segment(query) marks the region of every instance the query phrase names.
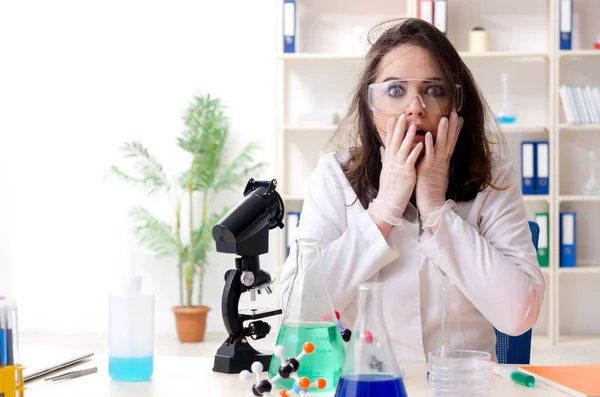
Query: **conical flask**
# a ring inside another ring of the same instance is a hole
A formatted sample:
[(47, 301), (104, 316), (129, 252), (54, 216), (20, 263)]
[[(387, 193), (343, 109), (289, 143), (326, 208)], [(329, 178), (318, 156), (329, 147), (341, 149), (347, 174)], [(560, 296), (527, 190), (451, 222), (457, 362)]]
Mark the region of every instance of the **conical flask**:
[(398, 397), (406, 397), (407, 395), (403, 379), (404, 374), (400, 368), (392, 348), (385, 324), (382, 310), (383, 304), (381, 283), (365, 283), (358, 286), (359, 311), (353, 330), (344, 365), (341, 378), (334, 397), (370, 397), (375, 396)]
[[(304, 343), (309, 342), (314, 345), (314, 351), (310, 354), (303, 356), (299, 363), (299, 368), (296, 374), (300, 377), (307, 377), (312, 383), (320, 378), (325, 380), (326, 386), (320, 389), (310, 388), (310, 393), (335, 391), (338, 383), (345, 357), (345, 347), (328, 291), (325, 284), (321, 269), (322, 264), (322, 256), (321, 239), (297, 239), (296, 244), (296, 271), (288, 302), (283, 305), (284, 315), (277, 339), (277, 345), (283, 345), (285, 357), (296, 357), (301, 353)], [(273, 354), (268, 373), (273, 377), (280, 373), (281, 359)], [(281, 389), (292, 389), (294, 385), (294, 378), (279, 378), (274, 384)]]

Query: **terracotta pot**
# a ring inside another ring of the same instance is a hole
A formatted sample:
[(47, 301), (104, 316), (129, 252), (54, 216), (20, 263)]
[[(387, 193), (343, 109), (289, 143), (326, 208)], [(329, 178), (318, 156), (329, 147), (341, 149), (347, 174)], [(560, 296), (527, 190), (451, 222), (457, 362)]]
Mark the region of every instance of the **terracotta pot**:
[(187, 343), (201, 342), (204, 338), (206, 327), (206, 323), (207, 315), (211, 308), (204, 306), (200, 307), (174, 307), (172, 310), (175, 315), (177, 332), (180, 342)]

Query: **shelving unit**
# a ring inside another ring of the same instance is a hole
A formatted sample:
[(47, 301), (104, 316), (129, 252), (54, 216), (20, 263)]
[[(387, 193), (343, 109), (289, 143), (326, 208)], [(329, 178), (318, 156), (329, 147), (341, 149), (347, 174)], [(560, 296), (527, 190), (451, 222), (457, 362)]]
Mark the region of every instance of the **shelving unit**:
[[(509, 76), (511, 104), (518, 114), (517, 124), (501, 125), (510, 157), (516, 169), (520, 170), (520, 143), (524, 140), (548, 140), (550, 147), (550, 193), (546, 195), (524, 195), (524, 201), (531, 221), (536, 212), (549, 212), (550, 266), (542, 269), (547, 281), (546, 300), (533, 333), (546, 336), (553, 344), (570, 341), (579, 337), (600, 337), (600, 318), (585, 308), (592, 302), (598, 301), (600, 290), (595, 286), (600, 279), (600, 245), (592, 238), (599, 232), (600, 197), (582, 196), (582, 187), (588, 176), (587, 150), (595, 149), (600, 162), (600, 124), (567, 124), (559, 93), (560, 84), (600, 86), (600, 50), (593, 49), (592, 43), (600, 32), (594, 16), (600, 15), (600, 2), (593, 0), (574, 0), (573, 51), (559, 50), (559, 0), (541, 0), (497, 2), (478, 0), (448, 0), (448, 36), (472, 72), (492, 109), (499, 110), (502, 98), (500, 73), (506, 72)], [(304, 186), (320, 155), (331, 148), (326, 144), (336, 130), (338, 118), (326, 115), (343, 114), (346, 101), (358, 80), (364, 53), (352, 51), (352, 27), (362, 25), (366, 30), (385, 19), (417, 16), (417, 0), (376, 0), (371, 3), (354, 4), (343, 0), (296, 0), (298, 9), (298, 42), (295, 54), (283, 53), (279, 39), (277, 119), (278, 142), (277, 179), (288, 211), (302, 210)], [(577, 211), (577, 264), (575, 268), (560, 268), (559, 212), (567, 210)], [(483, 53), (468, 53), (468, 33), (473, 26), (484, 26), (490, 33), (490, 51)], [(286, 254), (286, 232), (280, 231), (274, 243), (278, 266), (283, 266)], [(303, 114), (322, 115), (309, 123), (300, 122)], [(278, 17), (284, 10), (280, 3)], [(521, 185), (520, 174), (515, 183)]]

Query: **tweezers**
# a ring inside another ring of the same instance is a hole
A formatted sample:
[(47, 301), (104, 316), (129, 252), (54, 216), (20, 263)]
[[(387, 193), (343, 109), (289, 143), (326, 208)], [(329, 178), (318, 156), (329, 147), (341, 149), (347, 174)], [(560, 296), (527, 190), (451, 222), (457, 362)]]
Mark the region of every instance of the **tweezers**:
[(83, 376), (89, 374), (95, 373), (99, 370), (96, 366), (91, 368), (83, 369), (84, 370), (73, 371), (60, 375), (52, 377), (47, 378), (45, 379), (46, 381), (50, 380), (55, 381), (63, 380), (72, 379)]

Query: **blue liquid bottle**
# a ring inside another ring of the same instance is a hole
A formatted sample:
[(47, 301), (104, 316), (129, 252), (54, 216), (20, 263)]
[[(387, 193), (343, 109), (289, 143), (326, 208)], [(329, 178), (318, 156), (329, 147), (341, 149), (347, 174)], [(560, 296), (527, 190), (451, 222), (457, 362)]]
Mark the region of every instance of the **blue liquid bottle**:
[(503, 92), (503, 97), (502, 110), (496, 114), (496, 119), (499, 124), (513, 124), (516, 122), (517, 118), (516, 114), (513, 112), (509, 103), (508, 74), (503, 72), (501, 76), (502, 80)]
[(154, 350), (154, 312), (155, 302), (153, 294), (142, 292), (142, 279), (140, 275), (135, 273), (134, 259), (135, 251), (132, 255), (130, 272), (123, 277), (123, 292), (111, 294), (109, 298), (109, 374), (113, 380), (123, 382), (137, 382), (149, 380), (153, 374)]
[(340, 380), (336, 390), (335, 397), (371, 397), (375, 396), (398, 397), (408, 397), (403, 379), (403, 373), (400, 369), (390, 344), (383, 316), (382, 283), (366, 283), (360, 285), (358, 293), (359, 301), (359, 310), (352, 334)]

